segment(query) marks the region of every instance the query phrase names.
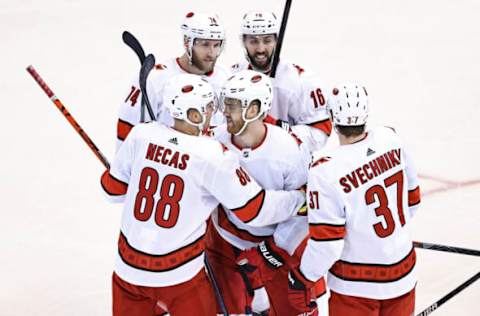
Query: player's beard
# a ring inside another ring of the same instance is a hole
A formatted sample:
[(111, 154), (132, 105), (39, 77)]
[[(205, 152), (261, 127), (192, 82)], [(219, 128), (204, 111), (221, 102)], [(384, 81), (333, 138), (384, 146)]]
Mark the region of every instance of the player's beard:
[(213, 62), (209, 63), (207, 63), (199, 59), (197, 55), (192, 50), (192, 65), (199, 69), (201, 71), (205, 73), (207, 73), (213, 71), (216, 62), (216, 58), (213, 59)]
[(261, 55), (263, 54), (256, 54), (252, 56), (253, 55), (248, 54), (251, 64), (252, 65), (254, 69), (266, 72), (270, 70), (272, 60), (273, 56), (273, 52), (271, 55), (266, 58), (262, 61), (257, 61), (255, 58), (255, 56)]
[(227, 118), (227, 130), (230, 134), (234, 134), (238, 132), (242, 128), (245, 123), (243, 120), (239, 121), (235, 121), (229, 118)]

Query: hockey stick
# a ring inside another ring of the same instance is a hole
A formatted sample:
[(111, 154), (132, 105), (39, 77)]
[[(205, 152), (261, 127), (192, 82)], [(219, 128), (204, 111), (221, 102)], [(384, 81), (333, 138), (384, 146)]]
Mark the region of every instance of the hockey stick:
[(129, 32), (125, 30), (122, 34), (122, 38), (123, 42), (133, 50), (136, 54), (139, 59), (142, 65), (146, 57), (144, 50), (141, 45), (139, 41)]
[(456, 295), (466, 288), (472, 284), (480, 278), (480, 272), (477, 272), (476, 274), (456, 288), (434, 303), (425, 309), (420, 313), (415, 316), (424, 316), (428, 315), (434, 311), (439, 307)]
[(109, 169), (110, 165), (107, 159), (93, 142), (90, 138), (73, 117), (63, 104), (56, 96), (46, 83), (37, 72), (34, 67), (31, 65), (26, 68), (26, 71), (30, 74), (40, 87), (55, 105), (61, 112), (74, 129), (78, 133), (93, 152), (106, 168)]
[(422, 242), (414, 241), (413, 243), (414, 247), (424, 249), (434, 250), (438, 251), (454, 253), (467, 255), (476, 256), (480, 256), (480, 251), (478, 250), (464, 248), (449, 246), (439, 244), (435, 244)]
[(205, 252), (204, 260), (207, 271), (210, 277), (211, 282), (215, 293), (216, 298), (219, 304), (223, 314), (226, 316), (229, 316), (223, 297), (220, 290), (218, 286), (218, 282), (217, 282), (212, 268), (208, 260), (207, 254)]
[[(144, 50), (141, 45), (139, 41), (128, 31), (124, 31), (122, 34), (122, 38), (123, 42), (133, 50), (136, 54), (142, 66), (145, 62), (146, 58)], [(156, 120), (153, 113), (150, 103), (145, 101), (144, 94), (142, 90), (141, 114), (140, 122), (145, 122), (145, 107), (147, 107), (151, 120)], [(153, 67), (155, 63), (155, 59), (153, 59), (153, 64), (150, 69), (146, 68), (144, 71), (146, 74), (145, 81), (148, 74)], [(151, 65), (146, 65), (149, 67)], [(142, 78), (141, 76), (140, 74), (140, 78)]]
[(153, 68), (155, 64), (155, 59), (153, 55), (149, 54), (145, 59), (141, 67), (139, 77), (140, 87), (142, 95), (142, 107), (146, 106), (150, 116), (153, 121), (156, 121), (156, 119), (150, 104), (148, 97), (146, 85), (147, 83), (147, 79), (150, 72)]
[(285, 32), (292, 0), (286, 0), (286, 1), (282, 17), (281, 27), (280, 28), (276, 46), (273, 58), (272, 65), (270, 73), (270, 77), (275, 78), (277, 68), (279, 61), (280, 54), (283, 42), (283, 40)]

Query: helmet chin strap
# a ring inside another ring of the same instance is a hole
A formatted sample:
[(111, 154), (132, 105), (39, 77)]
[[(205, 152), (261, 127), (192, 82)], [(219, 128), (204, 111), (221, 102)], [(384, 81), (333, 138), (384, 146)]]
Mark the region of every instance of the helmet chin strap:
[(233, 133), (234, 136), (238, 136), (242, 134), (245, 130), (249, 123), (254, 121), (256, 120), (264, 114), (262, 113), (256, 114), (258, 115), (251, 119), (247, 119), (245, 116), (245, 111), (242, 115), (243, 121), (244, 119), (244, 123), (243, 125), (239, 131), (235, 133)]

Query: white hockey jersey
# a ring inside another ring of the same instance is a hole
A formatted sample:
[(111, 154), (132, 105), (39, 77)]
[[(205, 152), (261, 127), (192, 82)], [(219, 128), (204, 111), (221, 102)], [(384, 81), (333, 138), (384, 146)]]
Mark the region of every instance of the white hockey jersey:
[[(180, 66), (179, 62), (179, 58), (171, 58), (161, 63), (157, 64), (150, 73), (147, 80), (147, 89), (148, 97), (154, 113), (158, 121), (168, 126), (172, 126), (173, 120), (168, 111), (163, 105), (163, 90), (165, 85), (169, 79), (179, 74), (186, 73)], [(117, 150), (132, 128), (140, 122), (141, 114), (141, 94), (139, 82), (139, 76), (136, 74), (132, 81), (124, 101), (121, 105), (118, 114), (119, 117), (117, 125)], [(218, 95), (222, 86), (228, 75), (226, 70), (220, 66), (216, 65), (213, 71), (201, 76), (204, 79), (211, 84), (214, 90)], [(218, 125), (224, 122), (224, 118), (222, 114), (218, 112), (212, 117), (211, 125)], [(148, 122), (152, 120), (149, 115), (147, 109), (145, 109), (145, 121)]]
[[(322, 146), (331, 132), (332, 127), (326, 107), (327, 101), (330, 94), (330, 89), (320, 80), (318, 76), (310, 72), (306, 72), (303, 68), (297, 65), (280, 60), (276, 72), (276, 77), (271, 79), (274, 87), (274, 95), (272, 103), (272, 107), (269, 113), (273, 118), (288, 122), (292, 126), (300, 126), (293, 131), (303, 140), (310, 143), (312, 138), (316, 143), (320, 142)], [(252, 69), (251, 65), (246, 61), (232, 65), (231, 70), (233, 73), (247, 69)]]
[(325, 156), (312, 163), (309, 173), (307, 191), (310, 238), (302, 258), (300, 269), (309, 280), (316, 280), (329, 271), (327, 281), (330, 288), (335, 292), (347, 295), (377, 299), (389, 299), (405, 294), (414, 288), (416, 282), (415, 269), (416, 258), (410, 234), (410, 221), (420, 201), (420, 194), (417, 176), (413, 162), (393, 129), (386, 127), (378, 127), (368, 131), (367, 136), (361, 141), (348, 145), (342, 145), (327, 151)]
[(124, 202), (118, 253), (116, 257), (115, 272), (123, 279), (133, 284), (148, 286), (167, 286), (187, 281), (197, 274), (204, 265), (203, 261), (205, 242), (206, 221), (219, 202), (227, 206), (241, 219), (254, 224), (265, 220), (264, 212), (259, 212), (263, 208), (271, 209), (284, 208), (293, 214), (305, 201), (303, 194), (297, 191), (265, 191), (240, 167), (238, 158), (218, 142), (210, 138), (192, 136), (178, 132), (166, 126), (152, 122), (134, 127), (118, 152), (109, 172), (103, 174), (101, 184), (108, 196), (114, 201)]
[[(234, 143), (232, 135), (227, 131), (225, 124), (215, 128), (214, 137), (226, 146), (231, 152), (239, 157), (241, 167), (265, 189), (280, 190), (295, 190), (306, 184), (308, 167), (310, 156), (308, 152), (303, 151), (299, 146), (298, 140), (281, 128), (268, 124), (264, 124), (266, 131), (265, 138), (256, 148), (240, 148)], [(231, 244), (242, 250), (256, 246), (258, 242), (272, 237), (278, 226), (289, 226), (283, 221), (292, 219), (292, 213), (282, 207), (278, 209), (263, 208), (263, 210), (273, 215), (267, 225), (259, 227), (244, 223), (229, 211), (226, 205), (212, 215), (212, 220), (220, 235)], [(306, 227), (304, 233), (299, 240), (290, 238), (286, 239), (280, 237), (280, 247), (294, 250), (309, 231)], [(283, 232), (293, 229), (282, 228)], [(305, 224), (307, 228), (306, 218), (303, 218)]]

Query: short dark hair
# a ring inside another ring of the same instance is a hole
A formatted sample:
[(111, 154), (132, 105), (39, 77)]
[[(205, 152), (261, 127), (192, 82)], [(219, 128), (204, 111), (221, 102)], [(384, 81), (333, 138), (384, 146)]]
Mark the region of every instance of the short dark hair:
[(352, 137), (360, 135), (365, 132), (365, 124), (357, 126), (348, 126), (336, 125), (337, 131), (341, 134), (346, 137)]

